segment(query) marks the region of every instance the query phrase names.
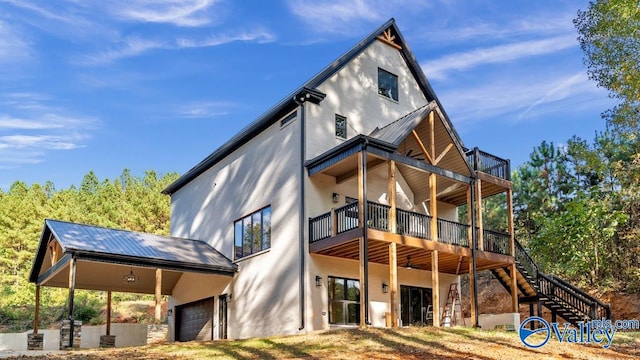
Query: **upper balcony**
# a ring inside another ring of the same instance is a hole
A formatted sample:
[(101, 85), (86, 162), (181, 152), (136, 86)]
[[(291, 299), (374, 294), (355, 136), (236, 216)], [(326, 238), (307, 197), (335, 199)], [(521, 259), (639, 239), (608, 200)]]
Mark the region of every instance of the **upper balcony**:
[[(429, 269), (427, 251), (440, 250), (441, 258), (452, 257), (450, 262), (445, 261), (441, 267), (443, 272), (460, 273), (462, 258), (471, 256), (470, 246), (472, 242), (471, 225), (437, 218), (437, 239), (434, 239), (432, 228), (432, 217), (421, 213), (400, 209), (396, 209), (396, 232), (392, 232), (389, 225), (391, 209), (388, 205), (367, 201), (367, 227), (371, 244), (369, 261), (387, 264), (387, 253), (384, 247), (385, 243), (396, 242), (405, 248), (399, 252), (399, 258), (405, 257), (414, 268)], [(357, 258), (357, 239), (363, 235), (359, 226), (359, 209), (358, 202), (353, 202), (309, 219), (309, 232), (310, 252), (348, 258)], [(506, 233), (483, 229), (482, 244), (477, 244), (479, 259), (478, 269), (504, 266), (505, 256), (510, 256), (510, 235)]]

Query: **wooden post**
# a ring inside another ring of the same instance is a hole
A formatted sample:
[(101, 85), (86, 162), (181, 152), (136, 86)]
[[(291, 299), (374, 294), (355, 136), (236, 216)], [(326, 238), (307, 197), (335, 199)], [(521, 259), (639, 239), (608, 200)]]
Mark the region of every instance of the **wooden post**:
[(35, 294), (35, 300), (34, 321), (34, 325), (33, 334), (38, 334), (39, 320), (40, 297), (40, 285), (36, 285)]
[(106, 335), (108, 336), (112, 334), (110, 334), (111, 326), (111, 322), (112, 296), (112, 292), (109, 290), (107, 293), (107, 303), (106, 324)]
[(432, 253), (432, 298), (433, 320), (433, 327), (440, 327), (440, 311), (439, 304), (440, 306), (439, 293), (439, 269), (438, 258), (439, 258), (437, 250), (433, 250)]
[(484, 250), (483, 229), (483, 216), (482, 212), (483, 208), (482, 205), (481, 180), (478, 179), (476, 183), (476, 215), (477, 221), (476, 221), (478, 229), (477, 237), (478, 245), (478, 250)]
[(391, 327), (398, 327), (398, 303), (397, 296), (398, 292), (397, 269), (397, 247), (396, 243), (391, 243), (389, 246), (389, 256), (390, 278), (390, 282), (389, 286), (391, 317)]
[(507, 189), (507, 206), (508, 226), (508, 230), (510, 237), (510, 255), (516, 257), (515, 244), (514, 217), (513, 216), (513, 196), (512, 189)]
[(428, 182), (430, 195), (430, 200), (429, 209), (431, 217), (430, 224), (430, 233), (432, 241), (438, 241), (437, 214), (437, 201), (436, 197), (437, 185), (437, 179), (435, 173), (430, 173)]
[(512, 300), (512, 313), (518, 313), (519, 311), (519, 301), (517, 281), (517, 269), (515, 264), (511, 264), (510, 266), (511, 280), (510, 286), (511, 290)]
[(474, 328), (478, 327), (477, 321), (476, 310), (477, 306), (476, 305), (476, 296), (475, 281), (476, 273), (472, 257), (469, 260), (469, 272), (470, 280), (469, 278), (470, 301), (470, 307), (471, 327)]
[(76, 276), (77, 259), (74, 253), (70, 262), (69, 271), (69, 280), (68, 313), (68, 317), (70, 321), (70, 327), (69, 348), (73, 348), (75, 324), (74, 317), (74, 299)]
[(360, 279), (361, 288), (360, 291), (360, 326), (365, 328), (368, 324), (368, 265), (367, 242), (368, 231), (367, 226), (367, 185), (366, 178), (367, 164), (366, 149), (362, 149), (358, 158), (358, 204), (359, 210), (358, 214), (359, 220), (359, 225), (363, 230), (363, 234), (359, 241), (359, 257)]
[(394, 160), (390, 160), (388, 164), (388, 199), (390, 207), (388, 220), (389, 224), (389, 231), (392, 233), (397, 233), (397, 221), (396, 188), (396, 180), (395, 176), (396, 170), (396, 164)]
[(157, 268), (156, 271), (155, 297), (155, 323), (158, 324), (161, 322), (161, 315), (162, 293), (162, 269)]
[(364, 228), (365, 223), (364, 212), (366, 199), (366, 195), (364, 192), (364, 167), (363, 160), (362, 156), (358, 156), (358, 199), (358, 220), (360, 228)]

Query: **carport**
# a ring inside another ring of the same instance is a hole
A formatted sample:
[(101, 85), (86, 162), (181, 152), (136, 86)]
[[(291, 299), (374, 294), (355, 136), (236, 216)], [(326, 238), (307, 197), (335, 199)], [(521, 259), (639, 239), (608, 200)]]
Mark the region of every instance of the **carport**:
[(159, 323), (161, 315), (161, 295), (171, 295), (176, 284), (183, 274), (189, 272), (201, 273), (229, 282), (238, 268), (231, 260), (203, 241), (121, 230), (47, 219), (44, 226), (34, 261), (29, 280), (36, 284), (34, 330), (29, 339), (30, 348), (33, 338), (37, 343), (41, 286), (69, 288), (68, 307), (69, 333), (68, 348), (74, 347), (74, 293), (76, 289), (107, 291), (107, 303), (106, 336), (107, 341), (115, 341), (110, 333), (111, 311), (111, 291), (147, 294), (155, 294), (155, 320)]

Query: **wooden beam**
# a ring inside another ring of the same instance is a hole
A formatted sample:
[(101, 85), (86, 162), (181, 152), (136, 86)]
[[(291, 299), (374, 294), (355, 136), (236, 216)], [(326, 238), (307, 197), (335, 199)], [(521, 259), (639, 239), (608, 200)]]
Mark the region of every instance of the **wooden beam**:
[(513, 204), (513, 194), (511, 189), (507, 189), (507, 201), (508, 231), (510, 235), (510, 254), (515, 257), (516, 256), (515, 247), (515, 234), (514, 227)]
[(388, 40), (381, 36), (378, 36), (377, 39), (382, 42), (397, 49), (398, 50), (402, 50), (402, 48), (400, 45), (396, 44), (393, 42)]
[(440, 327), (440, 307), (439, 284), (439, 279), (438, 250), (431, 252), (432, 258), (432, 270), (432, 298), (433, 320), (433, 327)]
[(475, 281), (473, 281), (477, 275), (473, 266), (473, 259), (469, 257), (469, 275), (470, 279), (469, 283), (470, 299), (470, 305), (471, 327), (475, 329), (478, 325), (476, 321), (477, 317), (476, 316), (476, 304), (475, 302), (476, 298), (475, 294), (476, 290), (474, 284), (475, 286)]
[(482, 172), (477, 172), (477, 175), (478, 179), (504, 188), (506, 189), (510, 189), (511, 187), (511, 182), (507, 180), (496, 177)]
[(456, 270), (456, 275), (459, 275), (460, 273), (461, 266), (464, 260), (464, 257), (462, 256), (460, 256)]
[(477, 234), (478, 247), (476, 247), (480, 250), (484, 250), (483, 231), (482, 196), (481, 190), (482, 186), (482, 181), (478, 179), (476, 183), (476, 200), (475, 204), (476, 208), (476, 225), (478, 228), (478, 236)]
[(358, 177), (357, 185), (358, 189), (357, 188), (358, 194), (358, 223), (360, 228), (364, 228), (364, 210), (366, 199), (366, 194), (364, 194), (364, 175), (365, 177), (364, 170), (363, 158), (360, 153), (357, 155), (358, 161), (358, 167), (357, 171), (358, 171), (357, 177)]
[(467, 186), (467, 197), (466, 201), (467, 207), (467, 224), (471, 224), (470, 225), (468, 229), (468, 236), (470, 248), (474, 248), (475, 245), (474, 240), (473, 233), (473, 229), (471, 225), (473, 223), (472, 218), (472, 205), (473, 207), (472, 199), (472, 195), (471, 186)]
[(398, 301), (397, 296), (398, 292), (397, 269), (397, 246), (394, 242), (389, 245), (389, 269), (390, 273), (389, 288), (391, 320), (391, 327), (398, 327)]
[(365, 282), (365, 275), (364, 260), (365, 256), (364, 237), (360, 237), (359, 240), (359, 279), (361, 287), (360, 292), (360, 327), (365, 328), (366, 326), (365, 313), (366, 315), (365, 309), (365, 305), (364, 307), (366, 301), (363, 287)]
[(69, 268), (69, 284), (68, 307), (68, 318), (70, 321), (70, 329), (69, 348), (73, 348), (74, 336), (74, 298), (75, 290), (76, 274), (77, 260), (74, 254), (71, 260)]
[(440, 162), (453, 147), (454, 146), (453, 143), (449, 143), (447, 146), (439, 156), (435, 159), (433, 164), (436, 165)]
[(414, 138), (418, 144), (421, 150), (425, 156), (425, 159), (429, 161), (430, 164), (435, 165), (433, 160), (419, 136), (415, 130), (414, 131), (413, 129), (412, 134)]
[(156, 271), (155, 281), (156, 279), (155, 288), (155, 323), (158, 324), (161, 322), (161, 315), (162, 293), (162, 269), (158, 268)]
[[(428, 119), (429, 126), (430, 132), (430, 141), (431, 159), (435, 159), (436, 155), (435, 144), (435, 113), (433, 110), (429, 112)], [(434, 161), (433, 160), (431, 164), (436, 165)]]
[(396, 201), (396, 164), (394, 160), (390, 160), (388, 163), (388, 198), (390, 209), (388, 217), (389, 225), (389, 231), (392, 233), (397, 233), (397, 229), (396, 208), (397, 208)]
[(36, 285), (35, 294), (35, 304), (34, 317), (33, 334), (38, 334), (39, 319), (40, 303), (40, 285)]
[(432, 241), (438, 241), (437, 218), (437, 196), (436, 192), (437, 186), (437, 178), (435, 174), (431, 173), (428, 179), (429, 193), (430, 191), (429, 207), (431, 219), (430, 224), (430, 232)]
[[(471, 249), (466, 247), (458, 246), (429, 240), (406, 235), (392, 234), (388, 232), (372, 229), (367, 230), (370, 238), (391, 243), (395, 243), (399, 245), (411, 247), (423, 250), (432, 251), (436, 250), (445, 253), (461, 256), (470, 257), (471, 255)], [(510, 256), (506, 256), (504, 257), (511, 258)]]
[(515, 263), (510, 265), (510, 283), (512, 302), (512, 313), (518, 313), (519, 311), (518, 298), (518, 293), (517, 272), (516, 265)]
[(359, 238), (363, 236), (363, 229), (357, 228), (343, 233), (339, 234), (334, 237), (314, 242), (309, 245), (309, 253), (317, 253), (331, 248), (353, 240)]
[(111, 335), (111, 323), (112, 303), (112, 293), (109, 289), (109, 291), (107, 291), (107, 302), (106, 323), (106, 334), (107, 336)]

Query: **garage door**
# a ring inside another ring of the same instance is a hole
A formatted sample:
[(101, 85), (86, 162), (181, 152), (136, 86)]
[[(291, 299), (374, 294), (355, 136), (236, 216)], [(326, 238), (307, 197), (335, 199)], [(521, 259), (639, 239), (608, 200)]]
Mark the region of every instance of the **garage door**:
[(193, 302), (181, 305), (176, 307), (176, 341), (205, 340), (213, 340), (213, 331), (214, 297)]

